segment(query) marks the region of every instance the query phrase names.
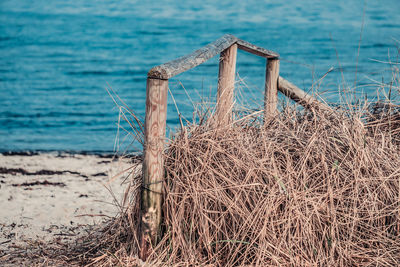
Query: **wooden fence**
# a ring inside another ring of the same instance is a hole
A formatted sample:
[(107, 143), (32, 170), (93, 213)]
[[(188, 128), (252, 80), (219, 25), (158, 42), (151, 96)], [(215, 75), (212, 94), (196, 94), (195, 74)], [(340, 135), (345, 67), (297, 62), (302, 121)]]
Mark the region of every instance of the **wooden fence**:
[(234, 99), (234, 87), (236, 68), (237, 48), (267, 59), (265, 86), (264, 111), (264, 119), (275, 115), (277, 111), (277, 98), (278, 90), (286, 96), (306, 107), (315, 106), (320, 109), (329, 110), (329, 107), (317, 100), (286, 80), (279, 76), (279, 54), (254, 45), (228, 34), (190, 54), (153, 68), (148, 72), (146, 96), (145, 137), (143, 170), (143, 181), (141, 197), (141, 223), (138, 228), (138, 232), (140, 240), (140, 257), (145, 260), (152, 248), (161, 238), (160, 226), (162, 221), (162, 196), (164, 175), (163, 154), (166, 127), (168, 80), (177, 75), (201, 64), (220, 53), (219, 71), (215, 120), (217, 126), (226, 126), (231, 122)]

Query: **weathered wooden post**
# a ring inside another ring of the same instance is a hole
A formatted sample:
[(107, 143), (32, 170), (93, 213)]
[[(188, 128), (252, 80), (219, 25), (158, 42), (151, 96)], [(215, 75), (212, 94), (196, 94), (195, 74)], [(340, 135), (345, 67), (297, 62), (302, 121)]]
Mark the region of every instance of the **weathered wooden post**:
[(280, 63), (279, 62), (279, 58), (272, 58), (267, 60), (266, 73), (265, 87), (264, 106), (264, 121), (276, 115), (277, 110), (278, 90), (279, 67)]
[(218, 81), (217, 102), (215, 120), (216, 118), (216, 125), (221, 126), (227, 125), (231, 122), (232, 118), (232, 111), (234, 100), (234, 90), (235, 76), (236, 66), (237, 48), (237, 44), (234, 44), (221, 52), (220, 56), (219, 69)]
[(143, 168), (142, 173), (143, 177), (141, 195), (141, 224), (139, 228), (140, 248), (140, 259), (145, 260), (151, 251), (152, 246), (155, 246), (161, 236), (160, 228), (162, 216), (162, 190), (164, 175), (163, 152), (165, 136), (167, 107), (168, 79), (158, 79), (147, 77), (146, 100), (145, 133), (144, 155)]
[[(216, 55), (231, 47), (239, 39), (229, 34), (197, 50), (190, 54), (155, 67), (150, 70), (147, 77), (146, 100), (145, 133), (144, 154), (142, 174), (141, 207), (139, 216), (141, 221), (138, 226), (139, 248), (140, 252), (139, 255), (142, 260), (146, 260), (153, 248), (161, 239), (161, 234), (163, 191), (164, 169), (163, 154), (166, 124), (168, 83), (168, 79), (199, 65)], [(233, 84), (234, 78), (235, 67), (229, 71), (228, 66), (232, 64), (227, 64), (222, 69), (222, 77), (233, 77), (232, 82), (224, 81), (229, 84)], [(233, 58), (236, 62), (236, 44), (235, 47), (226, 52), (226, 59), (231, 59), (234, 52)]]

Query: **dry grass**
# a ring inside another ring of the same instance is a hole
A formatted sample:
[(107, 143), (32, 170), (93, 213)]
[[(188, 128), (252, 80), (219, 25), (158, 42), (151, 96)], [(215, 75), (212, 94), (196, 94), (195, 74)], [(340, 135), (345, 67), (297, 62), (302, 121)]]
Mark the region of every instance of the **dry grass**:
[[(257, 116), (249, 116), (225, 128), (213, 129), (206, 119), (199, 125), (190, 125), (177, 133), (165, 151), (166, 164), (164, 215), (164, 237), (148, 260), (154, 264), (161, 266), (387, 266), (400, 265), (400, 161), (398, 135), (399, 115), (398, 110), (383, 111), (368, 113), (368, 108), (353, 112), (351, 116), (338, 112), (334, 115), (313, 110), (300, 113), (292, 107), (286, 107), (279, 116), (263, 125)], [(138, 187), (135, 188), (131, 209), (117, 219), (113, 239), (118, 241), (113, 250), (116, 254), (99, 257), (97, 264), (108, 266), (115, 264), (134, 267), (140, 263), (134, 255), (136, 251), (135, 231), (137, 223), (136, 209)]]
[(336, 117), (310, 112), (300, 115), (287, 107), (279, 117), (263, 126), (256, 120), (249, 118), (224, 129), (210, 130), (207, 124), (188, 127), (171, 142), (166, 153), (166, 183), (165, 218), (166, 233), (162, 243), (155, 250), (154, 259), (170, 264), (210, 264), (220, 266), (250, 265), (263, 266), (269, 265), (318, 266), (382, 265), (391, 266), (400, 264), (400, 190), (400, 168), (399, 147), (394, 144), (387, 131), (381, 131), (375, 127), (372, 136), (364, 125), (360, 116), (350, 118), (340, 115)]
[[(292, 105), (284, 106), (278, 116), (263, 124), (260, 112), (244, 115), (225, 128), (213, 128), (212, 117), (204, 116), (200, 123), (188, 125), (178, 131), (168, 143), (165, 152), (164, 214), (163, 238), (148, 259), (150, 266), (399, 266), (400, 260), (400, 107), (390, 103), (378, 103), (371, 105), (365, 104), (325, 113), (314, 109), (303, 111)], [(63, 263), (96, 266), (148, 266), (137, 259), (138, 248), (137, 233), (141, 176), (132, 177), (130, 186), (121, 205), (121, 214), (105, 227), (64, 250)]]

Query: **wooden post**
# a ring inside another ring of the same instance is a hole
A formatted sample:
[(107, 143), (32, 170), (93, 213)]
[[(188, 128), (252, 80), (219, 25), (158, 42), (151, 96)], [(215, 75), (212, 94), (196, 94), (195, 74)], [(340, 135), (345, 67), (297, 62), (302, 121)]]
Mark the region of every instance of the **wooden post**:
[(141, 195), (141, 220), (139, 228), (140, 250), (140, 259), (145, 260), (150, 253), (153, 246), (155, 246), (161, 237), (160, 227), (162, 218), (162, 189), (164, 176), (163, 155), (164, 142), (165, 138), (167, 103), (168, 80), (147, 78), (146, 99), (145, 134), (143, 169), (142, 171), (143, 177), (143, 181)]
[(264, 121), (276, 115), (277, 109), (277, 99), (279, 71), (279, 58), (276, 58), (267, 60), (266, 73), (265, 89), (264, 108)]
[(216, 124), (219, 126), (223, 126), (227, 125), (231, 122), (232, 118), (232, 111), (234, 100), (234, 90), (235, 76), (236, 66), (237, 48), (237, 44), (234, 44), (225, 50), (220, 54), (219, 72), (218, 81), (217, 101), (216, 112)]

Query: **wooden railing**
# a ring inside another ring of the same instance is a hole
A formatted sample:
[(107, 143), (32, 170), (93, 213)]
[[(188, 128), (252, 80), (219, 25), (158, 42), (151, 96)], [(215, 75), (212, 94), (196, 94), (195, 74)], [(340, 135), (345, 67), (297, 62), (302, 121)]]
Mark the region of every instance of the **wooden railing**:
[(141, 223), (138, 229), (140, 244), (140, 258), (146, 259), (152, 246), (156, 245), (161, 237), (160, 227), (162, 218), (162, 188), (164, 177), (164, 163), (163, 154), (166, 124), (167, 108), (168, 79), (197, 66), (220, 53), (216, 111), (214, 119), (217, 126), (224, 126), (229, 125), (232, 119), (232, 111), (234, 100), (234, 87), (236, 67), (237, 48), (267, 59), (265, 87), (264, 110), (264, 119), (275, 115), (277, 111), (277, 96), (278, 90), (290, 98), (306, 107), (315, 106), (322, 110), (330, 108), (317, 100), (286, 80), (279, 76), (279, 54), (251, 44), (228, 34), (190, 54), (167, 63), (152, 68), (148, 73), (146, 95), (145, 137), (143, 169), (143, 184), (141, 198)]

